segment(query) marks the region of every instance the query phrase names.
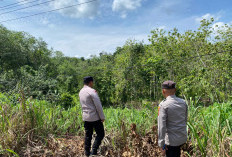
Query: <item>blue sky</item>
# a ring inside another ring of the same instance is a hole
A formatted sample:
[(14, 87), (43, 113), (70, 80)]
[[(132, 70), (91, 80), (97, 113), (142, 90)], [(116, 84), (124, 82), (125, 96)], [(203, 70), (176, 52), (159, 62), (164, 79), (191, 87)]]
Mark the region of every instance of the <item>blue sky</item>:
[[(215, 21), (215, 25), (232, 24), (232, 0), (172, 0), (96, 0), (91, 2), (66, 9), (14, 21), (1, 23), (8, 29), (27, 32), (33, 36), (41, 38), (48, 43), (48, 47), (61, 51), (67, 56), (78, 57), (88, 57), (91, 55), (97, 55), (102, 52), (114, 53), (116, 46), (123, 46), (128, 39), (143, 41), (148, 44), (148, 35), (150, 35), (150, 31), (157, 28), (169, 30), (177, 27), (180, 31), (193, 30), (199, 27), (200, 20), (204, 18), (208, 19), (214, 17)], [(0, 0), (0, 21), (16, 18), (29, 15), (73, 5), (87, 2), (92, 0), (49, 0), (37, 0), (37, 2), (32, 2), (35, 0)], [(5, 12), (25, 7), (29, 7), (29, 8), (8, 13)], [(46, 4), (42, 4), (35, 7), (31, 7), (29, 6), (46, 2)], [(11, 5), (13, 3), (19, 3), (16, 5)], [(7, 8), (3, 6), (10, 5)]]

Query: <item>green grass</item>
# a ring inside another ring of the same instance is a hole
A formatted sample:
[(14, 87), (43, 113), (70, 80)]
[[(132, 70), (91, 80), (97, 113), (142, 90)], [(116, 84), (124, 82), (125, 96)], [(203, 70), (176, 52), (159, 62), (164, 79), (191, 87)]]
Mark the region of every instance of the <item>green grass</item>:
[(155, 109), (151, 110), (147, 108), (146, 107), (141, 109), (127, 108), (115, 108), (112, 107), (104, 109), (104, 111), (106, 118), (105, 124), (106, 128), (108, 131), (115, 130), (121, 130), (122, 126), (122, 123), (124, 126), (125, 124), (127, 131), (132, 123), (133, 123), (137, 125), (137, 128), (140, 133), (143, 134), (149, 130), (150, 130), (152, 126), (156, 124), (157, 114), (158, 113), (154, 110)]
[(211, 106), (207, 107), (194, 107), (194, 105), (190, 100), (189, 109), (189, 116), (188, 125), (190, 129), (190, 136), (192, 141), (195, 146), (195, 151), (196, 155), (205, 156), (209, 156), (209, 154), (212, 156), (219, 156), (232, 155), (231, 153), (232, 151), (231, 147), (232, 143), (231, 142), (232, 136), (231, 132), (232, 120), (232, 107), (231, 103), (226, 103), (218, 104), (220, 103), (215, 103)]
[[(60, 106), (51, 104), (45, 101), (31, 100), (26, 100), (20, 103), (14, 100), (16, 97), (9, 97), (0, 93), (0, 153), (7, 152), (12, 154), (20, 152), (22, 148), (28, 141), (28, 135), (32, 134), (46, 139), (50, 134), (57, 136), (61, 136), (66, 134), (79, 135), (83, 135), (84, 132), (81, 114), (81, 108), (79, 104), (67, 110), (64, 109)], [(232, 128), (232, 108), (231, 103), (221, 103), (223, 104), (216, 103), (213, 105), (208, 107), (196, 106), (190, 98), (189, 104), (189, 116), (188, 120), (189, 136), (189, 141), (193, 146), (193, 151), (192, 156), (232, 156), (231, 130)], [(114, 108), (112, 107), (104, 108), (106, 119), (105, 123), (106, 133), (113, 133), (112, 136), (119, 136), (126, 138), (130, 130), (130, 125), (134, 123), (137, 127), (137, 132), (142, 135), (145, 135), (155, 125), (157, 125), (157, 107), (153, 107), (148, 103), (141, 104), (140, 110), (132, 107), (120, 107)]]

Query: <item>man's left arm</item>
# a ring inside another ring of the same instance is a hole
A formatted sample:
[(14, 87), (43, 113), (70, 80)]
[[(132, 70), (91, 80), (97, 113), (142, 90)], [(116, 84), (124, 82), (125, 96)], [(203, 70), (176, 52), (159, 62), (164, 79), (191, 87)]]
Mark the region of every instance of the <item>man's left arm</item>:
[(104, 121), (105, 120), (105, 116), (104, 115), (102, 105), (99, 97), (97, 93), (98, 92), (93, 92), (91, 95), (93, 101), (96, 107), (96, 109), (98, 113), (101, 120)]

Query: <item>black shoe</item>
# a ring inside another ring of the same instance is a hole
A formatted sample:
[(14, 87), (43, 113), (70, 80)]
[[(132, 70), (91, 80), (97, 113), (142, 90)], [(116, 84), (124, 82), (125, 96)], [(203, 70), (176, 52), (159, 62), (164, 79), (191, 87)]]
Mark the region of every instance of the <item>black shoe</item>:
[(89, 152), (85, 152), (85, 156), (88, 157), (92, 154)]

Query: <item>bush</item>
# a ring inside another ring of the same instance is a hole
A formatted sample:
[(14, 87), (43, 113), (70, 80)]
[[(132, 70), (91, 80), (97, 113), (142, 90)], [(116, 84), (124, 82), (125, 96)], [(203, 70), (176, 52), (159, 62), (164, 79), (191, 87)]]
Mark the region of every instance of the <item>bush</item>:
[(61, 96), (60, 101), (60, 105), (66, 109), (66, 110), (71, 107), (74, 106), (74, 101), (72, 96), (68, 93), (63, 93)]

